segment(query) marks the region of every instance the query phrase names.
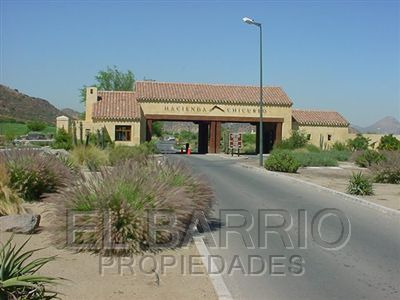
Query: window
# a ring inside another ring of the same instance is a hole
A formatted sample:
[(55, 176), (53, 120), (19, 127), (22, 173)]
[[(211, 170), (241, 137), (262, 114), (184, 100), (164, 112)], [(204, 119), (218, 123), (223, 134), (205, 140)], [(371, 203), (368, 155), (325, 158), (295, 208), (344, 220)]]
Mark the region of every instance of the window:
[(123, 125), (116, 125), (115, 128), (115, 140), (118, 141), (130, 141), (131, 139), (131, 126)]
[(307, 134), (307, 140), (311, 140), (311, 134)]
[(328, 141), (331, 141), (332, 137), (332, 135), (330, 134), (328, 134)]

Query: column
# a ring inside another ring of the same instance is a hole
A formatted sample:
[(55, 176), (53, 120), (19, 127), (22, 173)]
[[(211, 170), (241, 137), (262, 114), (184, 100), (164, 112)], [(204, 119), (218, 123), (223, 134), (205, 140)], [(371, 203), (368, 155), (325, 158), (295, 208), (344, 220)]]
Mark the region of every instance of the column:
[(199, 154), (203, 154), (207, 153), (208, 147), (208, 123), (205, 123), (199, 122), (198, 127), (199, 125), (198, 136), (198, 152)]
[(274, 143), (276, 144), (281, 142), (282, 140), (282, 122), (278, 122), (277, 124), (276, 122), (275, 140)]
[(146, 120), (146, 141), (151, 141), (152, 137), (152, 120)]
[(210, 124), (210, 135), (209, 148), (209, 153), (218, 153), (220, 149), (221, 129), (221, 122), (215, 121), (211, 121)]

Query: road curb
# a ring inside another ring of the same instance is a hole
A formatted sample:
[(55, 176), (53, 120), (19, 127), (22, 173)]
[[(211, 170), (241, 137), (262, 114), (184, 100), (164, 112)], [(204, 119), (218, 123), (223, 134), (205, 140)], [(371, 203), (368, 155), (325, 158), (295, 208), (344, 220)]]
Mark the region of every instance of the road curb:
[[(204, 266), (212, 283), (219, 300), (234, 300), (226, 285), (220, 273), (210, 274), (207, 269), (208, 261), (207, 259), (210, 255), (208, 249), (203, 240), (202, 236), (194, 236), (193, 238), (196, 247), (201, 257)], [(218, 270), (213, 260), (210, 260), (210, 264), (211, 272)]]
[(328, 192), (333, 194), (338, 195), (347, 200), (354, 202), (381, 212), (382, 213), (395, 216), (400, 216), (400, 211), (380, 205), (358, 197), (351, 195), (338, 191), (307, 181), (297, 178), (292, 177), (278, 172), (269, 171), (265, 169), (258, 167), (248, 165), (243, 163), (239, 163), (240, 166), (245, 168), (252, 169), (261, 173), (271, 175), (282, 178), (289, 179), (297, 183), (306, 184), (315, 188), (321, 191)]

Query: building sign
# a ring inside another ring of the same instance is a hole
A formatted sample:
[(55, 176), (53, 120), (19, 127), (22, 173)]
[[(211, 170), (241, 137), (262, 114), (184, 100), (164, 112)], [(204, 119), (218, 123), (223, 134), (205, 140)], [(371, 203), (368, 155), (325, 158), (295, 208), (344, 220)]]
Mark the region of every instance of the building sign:
[(241, 149), (242, 147), (242, 133), (230, 133), (229, 136), (229, 148), (232, 149)]
[[(199, 113), (203, 114), (205, 113), (209, 113), (216, 110), (222, 113), (232, 114), (259, 114), (260, 110), (259, 107), (254, 106), (254, 107), (249, 106), (245, 107), (237, 106), (229, 106), (224, 109), (219, 106), (214, 106), (210, 108), (208, 105), (191, 105), (173, 104), (168, 105), (164, 105), (163, 108), (164, 112), (173, 113)], [(268, 110), (264, 107), (263, 111), (265, 114)]]

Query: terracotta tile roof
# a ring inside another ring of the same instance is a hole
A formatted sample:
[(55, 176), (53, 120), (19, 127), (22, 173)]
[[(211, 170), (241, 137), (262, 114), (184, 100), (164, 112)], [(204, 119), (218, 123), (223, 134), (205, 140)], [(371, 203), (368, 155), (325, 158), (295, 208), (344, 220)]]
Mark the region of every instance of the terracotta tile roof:
[(306, 110), (302, 110), (292, 109), (292, 115), (293, 119), (301, 125), (305, 125), (328, 126), (338, 126), (345, 127), (349, 125), (349, 122), (342, 116), (338, 112), (332, 111), (326, 111)]
[(136, 100), (136, 93), (127, 91), (98, 91), (99, 102), (94, 103), (93, 112), (93, 118), (98, 119), (140, 119), (140, 109), (139, 105)]
[[(137, 81), (136, 88), (137, 98), (139, 102), (143, 101), (157, 101), (185, 102), (187, 101), (201, 103), (212, 103), (235, 104), (258, 104), (259, 100), (259, 87), (255, 86), (224, 85), (210, 84), (176, 83), (155, 82), (145, 81)], [(291, 106), (292, 102), (281, 87), (263, 87), (263, 99), (265, 104), (281, 106)]]

